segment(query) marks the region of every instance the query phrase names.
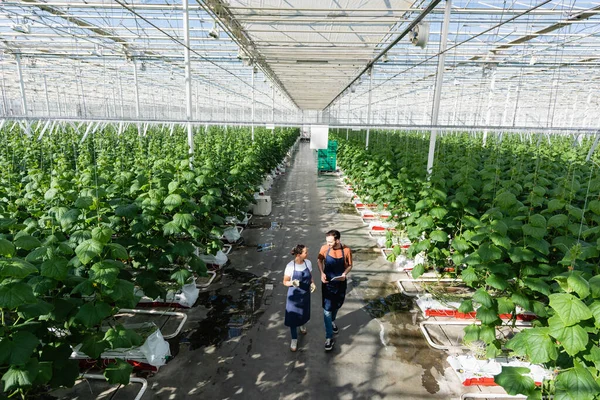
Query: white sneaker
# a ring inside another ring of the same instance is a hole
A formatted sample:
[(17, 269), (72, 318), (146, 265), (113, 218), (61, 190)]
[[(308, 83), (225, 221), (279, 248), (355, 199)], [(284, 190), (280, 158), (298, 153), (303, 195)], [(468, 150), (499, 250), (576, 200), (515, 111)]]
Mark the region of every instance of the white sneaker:
[(290, 349), (293, 353), (294, 352), (297, 350), (297, 339), (293, 339), (291, 340)]
[(303, 334), (307, 334), (307, 330), (306, 326), (302, 325), (304, 326), (300, 326), (300, 332)]

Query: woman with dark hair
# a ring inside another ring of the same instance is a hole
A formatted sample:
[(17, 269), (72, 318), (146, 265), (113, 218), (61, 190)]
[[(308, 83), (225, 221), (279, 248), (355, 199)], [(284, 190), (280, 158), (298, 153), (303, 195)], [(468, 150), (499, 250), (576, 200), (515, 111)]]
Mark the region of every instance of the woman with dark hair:
[(290, 350), (295, 352), (297, 348), (298, 337), (297, 326), (303, 334), (308, 333), (305, 324), (310, 320), (310, 294), (316, 289), (312, 276), (312, 265), (308, 258), (308, 249), (305, 245), (299, 244), (292, 249), (291, 254), (295, 257), (294, 260), (287, 264), (284, 273), (283, 284), (289, 287), (287, 295), (285, 318), (284, 324), (290, 327), (291, 333), (291, 339)]

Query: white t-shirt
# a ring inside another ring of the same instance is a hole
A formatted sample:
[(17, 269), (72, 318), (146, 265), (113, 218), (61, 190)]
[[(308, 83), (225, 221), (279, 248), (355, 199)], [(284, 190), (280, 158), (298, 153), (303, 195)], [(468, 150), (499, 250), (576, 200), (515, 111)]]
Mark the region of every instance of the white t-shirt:
[(292, 277), (293, 275), (294, 267), (296, 271), (301, 272), (303, 272), (307, 267), (312, 274), (312, 264), (310, 260), (306, 259), (302, 264), (295, 264), (295, 260), (293, 260), (287, 264), (284, 273), (285, 277), (286, 276)]

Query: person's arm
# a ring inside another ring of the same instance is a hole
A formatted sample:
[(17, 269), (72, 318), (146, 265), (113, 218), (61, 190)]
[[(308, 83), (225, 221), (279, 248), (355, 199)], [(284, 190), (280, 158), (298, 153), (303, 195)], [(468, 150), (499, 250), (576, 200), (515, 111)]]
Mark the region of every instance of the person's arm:
[(285, 275), (284, 276), (283, 281), (283, 285), (288, 287), (292, 286), (291, 276)]
[(322, 249), (318, 256), (317, 263), (318, 267), (320, 271), (321, 277), (321, 281), (324, 283), (328, 283), (327, 278), (324, 272), (324, 260), (325, 258), (323, 254), (322, 253)]
[(350, 249), (346, 247), (345, 249), (346, 257), (346, 267), (343, 275), (346, 276), (348, 275), (352, 268), (352, 254)]

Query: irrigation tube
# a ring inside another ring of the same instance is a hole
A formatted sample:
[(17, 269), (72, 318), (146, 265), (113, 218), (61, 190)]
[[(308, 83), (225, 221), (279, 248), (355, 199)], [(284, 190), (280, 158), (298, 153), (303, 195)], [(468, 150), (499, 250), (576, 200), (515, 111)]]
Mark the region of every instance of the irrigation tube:
[[(141, 389), (133, 400), (141, 400), (143, 395), (145, 392), (147, 388), (148, 384), (146, 379), (135, 377), (131, 377), (129, 382), (139, 383), (143, 386), (142, 387)], [(80, 377), (86, 379), (90, 379), (101, 380), (106, 381), (106, 379), (103, 375), (97, 374), (84, 374)]]

